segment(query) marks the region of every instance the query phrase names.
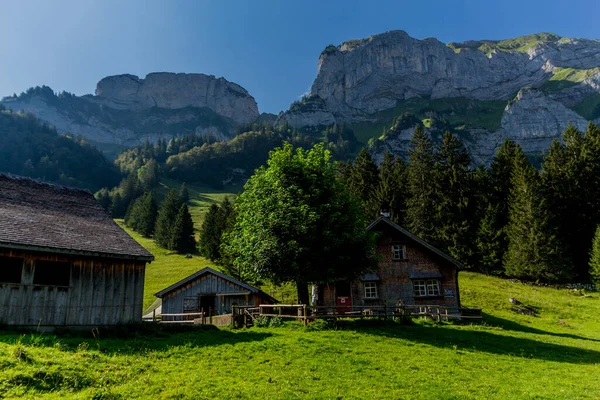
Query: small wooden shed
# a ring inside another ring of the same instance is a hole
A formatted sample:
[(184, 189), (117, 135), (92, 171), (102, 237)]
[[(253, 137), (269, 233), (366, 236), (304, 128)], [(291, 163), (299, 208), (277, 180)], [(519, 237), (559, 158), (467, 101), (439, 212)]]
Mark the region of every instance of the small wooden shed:
[(0, 174), (0, 323), (19, 326), (105, 326), (141, 321), (145, 266), (155, 258), (117, 225), (89, 191), (50, 184), (26, 178)]
[[(228, 276), (209, 267), (205, 267), (201, 270), (174, 284), (155, 294), (158, 298), (162, 299), (161, 314), (182, 314), (189, 313), (194, 314), (203, 312), (207, 315), (221, 315), (231, 313), (233, 305), (242, 306), (256, 306), (262, 304), (273, 304), (277, 301), (259, 289)], [(178, 316), (169, 320), (185, 320), (184, 316)]]
[(317, 305), (343, 307), (350, 310), (352, 306), (394, 306), (400, 301), (405, 305), (436, 305), (458, 311), (460, 307), (460, 298), (458, 282), (458, 272), (465, 268), (462, 264), (439, 249), (395, 223), (385, 216), (380, 216), (365, 229), (379, 233), (375, 251), (379, 256), (378, 266), (376, 270), (363, 275), (358, 282), (343, 282), (318, 286)]

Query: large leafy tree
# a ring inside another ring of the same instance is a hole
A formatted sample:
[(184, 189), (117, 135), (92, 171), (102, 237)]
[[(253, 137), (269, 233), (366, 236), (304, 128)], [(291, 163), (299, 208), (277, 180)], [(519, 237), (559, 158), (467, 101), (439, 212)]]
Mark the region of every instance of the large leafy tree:
[(360, 202), (351, 196), (344, 183), (336, 177), (337, 170), (331, 159), (331, 154), (320, 143), (309, 150), (295, 149), (287, 142), (283, 147), (270, 151), (268, 166), (259, 168), (246, 184), (243, 192), (236, 200), (235, 207), (237, 214), (233, 231), (225, 236), (224, 249), (235, 265), (253, 270), (259, 278), (278, 284), (291, 281), (296, 284), (299, 302), (308, 304), (308, 283), (321, 283), (354, 279), (372, 266), (375, 260), (373, 235), (365, 230), (365, 219)]
[(415, 129), (411, 143), (410, 158), (409, 165), (407, 171), (407, 180), (409, 192), (409, 196), (407, 200), (406, 220), (408, 229), (418, 236), (425, 240), (430, 241), (434, 239), (435, 229), (435, 223), (434, 212), (436, 208), (436, 201), (435, 194), (437, 193), (434, 167), (435, 163), (433, 146), (431, 140), (423, 130), (419, 124)]

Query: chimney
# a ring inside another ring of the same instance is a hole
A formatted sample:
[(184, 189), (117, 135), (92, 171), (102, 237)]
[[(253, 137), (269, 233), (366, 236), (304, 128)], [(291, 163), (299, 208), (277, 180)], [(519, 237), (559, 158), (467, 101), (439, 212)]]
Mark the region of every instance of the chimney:
[(386, 210), (381, 210), (380, 213), (380, 215), (386, 218), (390, 218), (390, 212)]

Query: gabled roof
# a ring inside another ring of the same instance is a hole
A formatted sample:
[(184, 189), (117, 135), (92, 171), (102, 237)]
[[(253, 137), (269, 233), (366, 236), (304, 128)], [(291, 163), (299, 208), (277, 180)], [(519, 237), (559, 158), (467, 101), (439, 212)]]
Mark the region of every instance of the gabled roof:
[(259, 289), (245, 283), (237, 280), (227, 275), (213, 269), (209, 267), (205, 267), (199, 271), (170, 286), (155, 294), (155, 296), (161, 298), (165, 295), (192, 281), (198, 279), (204, 275), (211, 274), (221, 278), (241, 287), (253, 293), (263, 295), (275, 300), (270, 296), (263, 292)]
[(0, 247), (55, 253), (147, 261), (152, 261), (154, 257), (116, 224), (110, 216), (96, 200), (90, 191), (51, 184), (27, 178), (4, 174), (0, 174)]
[(455, 259), (419, 237), (397, 224), (393, 222), (386, 217), (380, 216), (369, 225), (366, 229), (369, 230), (373, 229), (376, 226), (381, 223), (385, 223), (398, 231), (411, 240), (441, 257), (457, 267), (460, 270), (465, 269), (464, 265)]

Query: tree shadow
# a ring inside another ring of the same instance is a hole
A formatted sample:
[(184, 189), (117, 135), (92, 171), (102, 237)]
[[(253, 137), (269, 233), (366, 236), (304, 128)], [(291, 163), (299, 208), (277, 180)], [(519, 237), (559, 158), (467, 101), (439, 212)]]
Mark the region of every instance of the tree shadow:
[(116, 353), (125, 354), (143, 354), (155, 351), (162, 351), (181, 346), (191, 349), (249, 342), (261, 341), (273, 335), (271, 333), (242, 330), (234, 332), (227, 330), (223, 330), (211, 325), (202, 325), (198, 326), (186, 325), (148, 324), (137, 324), (114, 327), (82, 330), (62, 330), (58, 329), (51, 333), (39, 333), (32, 330), (0, 330), (0, 342), (10, 344), (18, 343), (26, 346), (47, 347), (58, 347), (62, 350), (74, 352), (82, 350), (97, 350), (103, 353), (112, 354)]
[(567, 333), (562, 333), (550, 332), (530, 327), (505, 319), (498, 317), (493, 316), (482, 312), (484, 319), (489, 325), (501, 327), (505, 330), (516, 331), (520, 332), (536, 334), (553, 336), (573, 339), (580, 340), (584, 340), (596, 342), (600, 342), (600, 339), (596, 339)]
[(353, 320), (347, 325), (337, 327), (343, 329), (350, 329), (364, 332), (368, 334), (395, 338), (461, 352), (482, 352), (493, 354), (576, 364), (596, 364), (600, 362), (600, 351), (550, 343), (531, 339), (503, 335), (481, 330), (468, 330), (457, 327), (447, 326), (414, 324), (404, 326), (390, 322), (382, 322), (370, 327), (356, 325)]

